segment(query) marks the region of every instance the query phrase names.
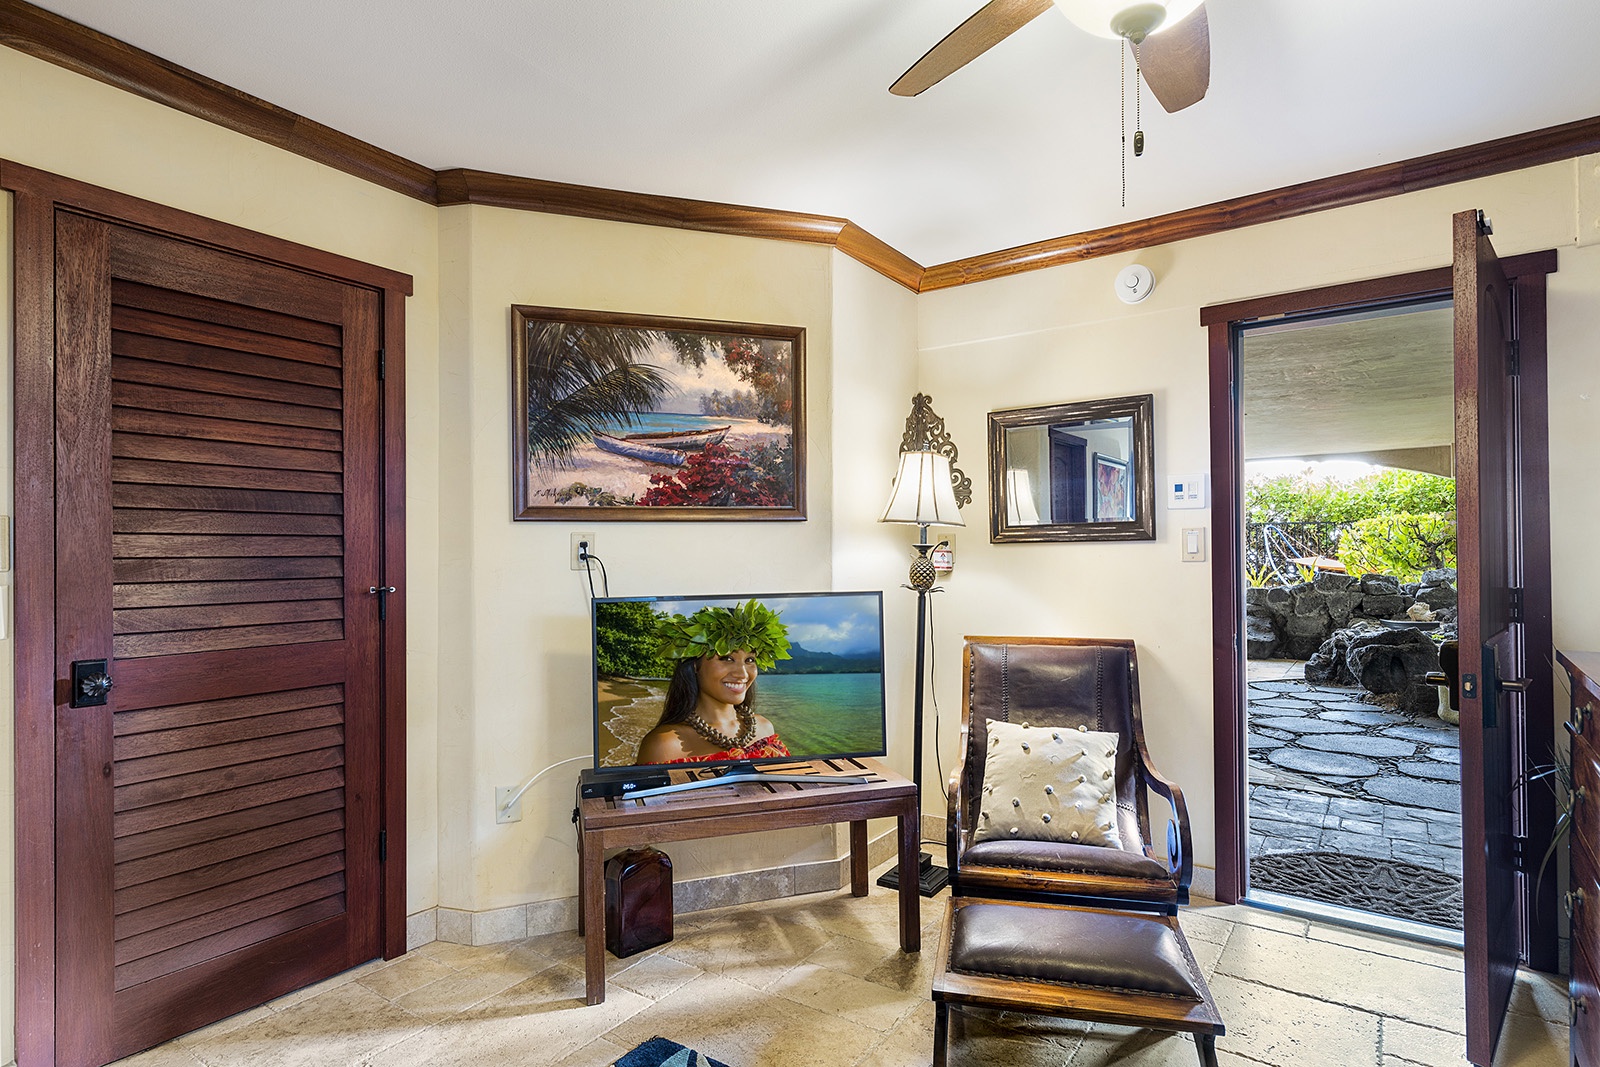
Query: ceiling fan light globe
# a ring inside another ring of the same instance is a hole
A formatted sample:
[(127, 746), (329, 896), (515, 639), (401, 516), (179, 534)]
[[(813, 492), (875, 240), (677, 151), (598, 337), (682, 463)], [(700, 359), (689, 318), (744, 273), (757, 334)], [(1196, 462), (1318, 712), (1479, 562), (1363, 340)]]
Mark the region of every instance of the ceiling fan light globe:
[(1054, 0), (1055, 4), (1069, 20), (1086, 32), (1110, 39), (1126, 39), (1140, 40), (1175, 25), (1201, 5), (1202, 0), (1059, 0)]

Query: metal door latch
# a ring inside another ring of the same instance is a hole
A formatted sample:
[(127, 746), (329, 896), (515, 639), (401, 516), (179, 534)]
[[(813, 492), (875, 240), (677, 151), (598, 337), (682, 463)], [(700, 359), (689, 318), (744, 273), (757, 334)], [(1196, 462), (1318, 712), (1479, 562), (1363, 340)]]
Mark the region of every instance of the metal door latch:
[(114, 683), (108, 672), (108, 660), (101, 659), (73, 661), (71, 665), (71, 694), (69, 706), (74, 708), (100, 706), (105, 706)]

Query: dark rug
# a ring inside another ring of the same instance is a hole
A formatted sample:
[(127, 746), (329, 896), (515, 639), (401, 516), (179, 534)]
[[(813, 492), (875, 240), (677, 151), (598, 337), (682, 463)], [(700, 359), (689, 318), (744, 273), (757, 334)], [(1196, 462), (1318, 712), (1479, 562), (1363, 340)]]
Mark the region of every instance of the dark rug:
[(1256, 888), (1440, 927), (1460, 929), (1462, 925), (1463, 893), (1460, 877), (1400, 861), (1382, 860), (1323, 851), (1268, 854), (1250, 859), (1250, 885)]
[(650, 1039), (626, 1054), (615, 1063), (614, 1067), (727, 1067), (720, 1062), (670, 1040), (658, 1036)]

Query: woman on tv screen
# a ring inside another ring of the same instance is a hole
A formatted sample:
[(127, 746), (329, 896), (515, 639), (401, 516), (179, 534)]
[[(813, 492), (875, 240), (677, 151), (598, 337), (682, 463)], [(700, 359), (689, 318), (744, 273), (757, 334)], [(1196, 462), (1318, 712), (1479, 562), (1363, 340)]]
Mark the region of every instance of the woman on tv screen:
[(677, 661), (668, 686), (662, 717), (640, 742), (636, 763), (655, 764), (760, 759), (790, 756), (771, 721), (753, 711), (758, 670), (771, 668), (778, 660), (790, 658), (787, 628), (776, 613), (754, 599), (733, 608), (706, 606), (687, 617), (675, 613), (661, 617), (656, 628), (657, 651), (662, 658)]

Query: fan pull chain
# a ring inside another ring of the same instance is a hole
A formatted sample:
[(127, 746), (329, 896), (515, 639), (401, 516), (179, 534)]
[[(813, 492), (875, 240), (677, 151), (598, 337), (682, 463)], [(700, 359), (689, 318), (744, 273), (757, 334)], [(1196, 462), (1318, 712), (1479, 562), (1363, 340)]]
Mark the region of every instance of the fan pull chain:
[(1121, 170), (1121, 191), (1122, 207), (1126, 208), (1127, 146), (1126, 123), (1126, 52), (1119, 49), (1121, 57), (1121, 67), (1119, 77), (1121, 146), (1120, 156)]
[(1142, 66), (1139, 54), (1139, 41), (1132, 44), (1135, 61), (1135, 120), (1134, 153), (1135, 157), (1142, 156), (1145, 141), (1140, 110), (1142, 73)]

